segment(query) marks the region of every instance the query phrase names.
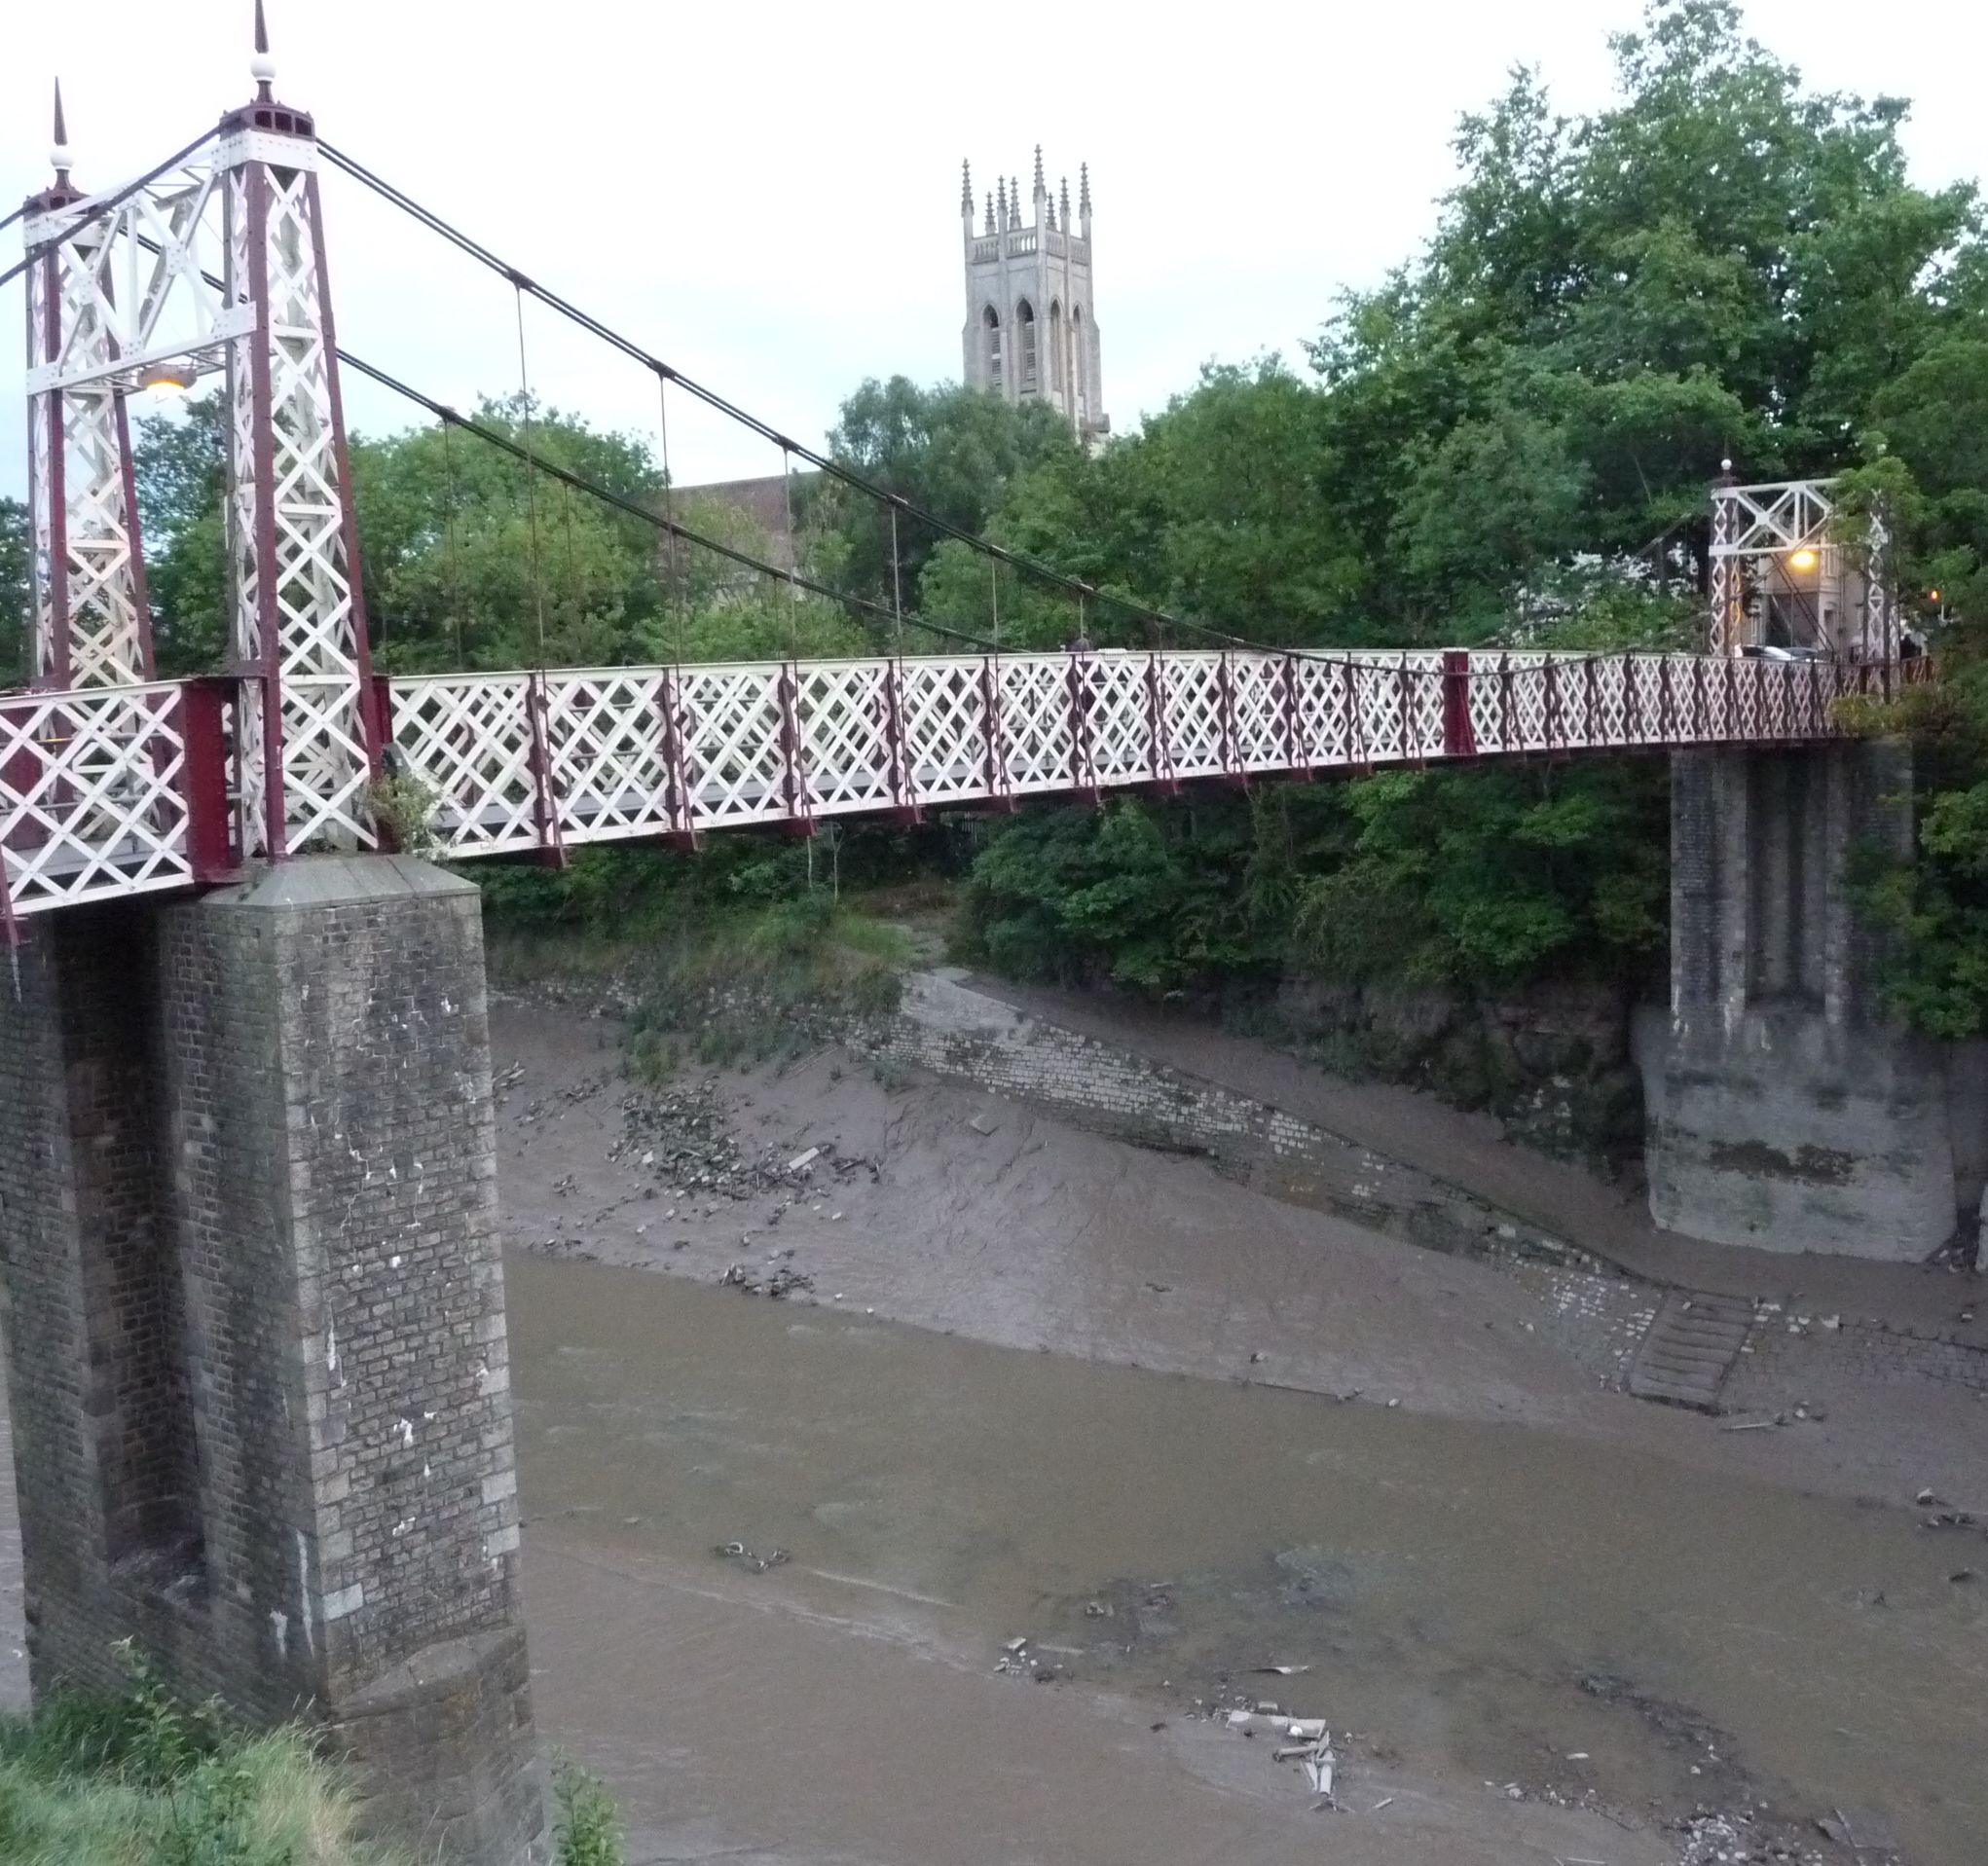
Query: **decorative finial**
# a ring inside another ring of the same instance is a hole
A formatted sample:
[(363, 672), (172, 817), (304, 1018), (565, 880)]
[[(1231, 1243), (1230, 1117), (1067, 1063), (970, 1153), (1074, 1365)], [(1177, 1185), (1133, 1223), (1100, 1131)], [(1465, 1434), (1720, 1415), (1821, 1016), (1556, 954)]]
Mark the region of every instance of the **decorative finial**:
[(1020, 194), (1018, 176), (1011, 177), (1011, 194), (1010, 198), (1011, 215), (1011, 224), (1017, 229), (1021, 226), (1020, 217)]
[(1037, 196), (1043, 196), (1046, 192), (1044, 169), (1042, 155), (1042, 148), (1039, 143), (1035, 146), (1034, 159), (1034, 191)]
[(994, 198), (989, 192), (986, 197), (984, 233), (990, 236), (996, 232)]
[(69, 146), (59, 78), (55, 80), (54, 94), (53, 141), (50, 154), (52, 165), (58, 179), (66, 180), (71, 167), (71, 152)]
[(1060, 198), (1061, 221), (1067, 231), (1070, 223), (1070, 197), (1066, 175), (1060, 179)]
[(249, 68), (251, 76), (258, 84), (258, 101), (273, 101), (272, 86), (276, 68), (270, 51), (263, 0), (256, 0), (254, 18), (254, 50)]
[(1004, 178), (997, 177), (997, 191), (998, 226), (1005, 231), (1009, 224), (1008, 200), (1006, 182)]
[(1053, 200), (1045, 198), (1044, 206), (1045, 224), (1049, 231), (1054, 231), (1057, 224)]
[(970, 162), (963, 159), (962, 169), (962, 186), (961, 208), (964, 215), (971, 217), (972, 209), (972, 197)]
[(1080, 164), (1080, 213), (1087, 215), (1092, 211), (1088, 179), (1087, 163)]

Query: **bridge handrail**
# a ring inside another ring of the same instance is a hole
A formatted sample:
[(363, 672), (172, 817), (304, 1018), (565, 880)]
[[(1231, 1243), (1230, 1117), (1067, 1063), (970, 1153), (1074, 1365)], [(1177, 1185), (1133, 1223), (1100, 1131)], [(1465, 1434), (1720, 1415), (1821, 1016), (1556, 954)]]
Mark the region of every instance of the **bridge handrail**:
[[(1106, 648), (407, 675), (376, 679), (373, 690), (396, 770), (433, 793), (432, 829), (451, 859), (532, 852), (560, 860), (577, 843), (649, 837), (692, 844), (704, 831), (769, 823), (806, 831), (823, 819), (879, 813), (908, 821), (937, 806), (1013, 807), (1022, 797), (1176, 790), (1184, 783), (1449, 763), (1489, 756), (1565, 755), (1719, 744), (1804, 744), (1835, 734), (1834, 700), (1933, 677), (1932, 662), (1777, 661), (1643, 650), (1567, 654), (1538, 649), (1278, 650)], [(39, 911), (221, 880), (239, 865), (240, 807), (232, 738), (249, 680), (210, 679), (0, 695), (0, 936)]]

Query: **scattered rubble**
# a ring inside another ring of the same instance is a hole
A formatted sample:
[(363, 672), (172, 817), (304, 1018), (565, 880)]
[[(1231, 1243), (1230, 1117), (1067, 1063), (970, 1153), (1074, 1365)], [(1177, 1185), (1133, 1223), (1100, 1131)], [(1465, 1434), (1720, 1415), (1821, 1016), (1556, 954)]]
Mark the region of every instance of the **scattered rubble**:
[[(764, 1272), (754, 1271), (744, 1263), (733, 1262), (718, 1279), (720, 1287), (734, 1287), (749, 1295), (761, 1295), (777, 1299), (798, 1293), (807, 1294), (815, 1290), (814, 1277), (794, 1269), (788, 1262), (775, 1260)], [(784, 1257), (792, 1256), (790, 1250)]]

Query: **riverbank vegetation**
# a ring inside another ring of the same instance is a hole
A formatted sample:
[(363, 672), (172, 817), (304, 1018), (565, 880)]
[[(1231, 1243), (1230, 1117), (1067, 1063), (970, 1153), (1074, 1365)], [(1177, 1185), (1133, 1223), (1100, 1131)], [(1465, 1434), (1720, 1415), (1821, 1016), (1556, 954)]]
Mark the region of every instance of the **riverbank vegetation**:
[[(1988, 601), (1988, 243), (1975, 189), (1915, 182), (1899, 137), (1905, 103), (1815, 91), (1789, 63), (1746, 37), (1727, 0), (1656, 0), (1638, 30), (1613, 40), (1618, 94), (1601, 111), (1565, 115), (1528, 70), (1456, 130), (1458, 176), (1425, 246), (1378, 285), (1326, 303), (1303, 356), (1221, 363), (1112, 445), (1084, 451), (1048, 410), (894, 379), (858, 387), (828, 440), (836, 457), (907, 500), (1123, 599), (1082, 604), (909, 520), (877, 505), (831, 480), (796, 476), (790, 491), (799, 566), (849, 606), (753, 574), (528, 470), (468, 433), (433, 427), (357, 441), (352, 465), (377, 665), (391, 671), (918, 650), (973, 639), (1013, 647), (1244, 640), (1312, 648), (1472, 644), (1593, 649), (1697, 642), (1708, 484), (1728, 458), (1744, 480), (1847, 472), (1851, 513), (1888, 512), (1909, 620), (1933, 638), (1948, 676), (1938, 695), (1860, 721), (1921, 736), (1925, 825), (1916, 861), (1865, 874), (1864, 907), (1895, 929), (1898, 1008), (1941, 1036), (1988, 1030), (1988, 685), (1978, 639)], [(1024, 812), (924, 835), (850, 828), (833, 855), (718, 838), (701, 858), (602, 851), (561, 875), (479, 868), (500, 929), (675, 928), (690, 915), (734, 948), (740, 913), (805, 926), (834, 860), (880, 878), (939, 872), (961, 884), (960, 951), (998, 969), (1181, 996), (1302, 975), (1498, 995), (1549, 977), (1648, 986), (1662, 974), (1667, 865), (1664, 762), (1630, 759), (1433, 772)], [(212, 666), (222, 638), (221, 426), (213, 402), (145, 429), (138, 462), (163, 667)], [(664, 478), (647, 443), (513, 397), (486, 402), (476, 419), (640, 506), (664, 502)], [(713, 537), (765, 555), (769, 542), (743, 509), (682, 494), (671, 509)]]
[[(339, 1772), (315, 1753), (309, 1734), (296, 1725), (258, 1733), (236, 1723), (214, 1703), (191, 1704), (173, 1697), (145, 1660), (128, 1645), (122, 1651), (129, 1682), (118, 1694), (63, 1693), (24, 1716), (0, 1716), (0, 1857), (15, 1866), (417, 1866), (417, 1854), (399, 1846), (360, 1839), (359, 1805)], [(552, 1866), (622, 1866), (624, 1854), (616, 1806), (598, 1779), (564, 1756), (551, 1767)]]
[(117, 1697), (58, 1696), (30, 1717), (0, 1718), (0, 1857), (26, 1866), (412, 1866), (411, 1857), (355, 1838), (355, 1804), (332, 1772), (315, 1758), (304, 1734), (294, 1729), (257, 1734), (236, 1727), (212, 1706), (185, 1706), (175, 1701), (143, 1665), (133, 1661), (130, 1687)]

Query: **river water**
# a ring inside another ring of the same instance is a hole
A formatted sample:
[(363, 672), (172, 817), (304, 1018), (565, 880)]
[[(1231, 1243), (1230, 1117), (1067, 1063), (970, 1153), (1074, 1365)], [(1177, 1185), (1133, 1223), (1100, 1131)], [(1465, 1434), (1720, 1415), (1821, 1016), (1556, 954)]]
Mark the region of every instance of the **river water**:
[[(1838, 1809), (1891, 1827), (1918, 1866), (1979, 1866), (1988, 1852), (1988, 1586), (1948, 1579), (1983, 1559), (1980, 1542), (1922, 1528), (1912, 1513), (1822, 1498), (1561, 1435), (1007, 1348), (648, 1272), (512, 1254), (507, 1270), (528, 1544), (548, 1551), (527, 1600), (546, 1678), (540, 1700), (582, 1744), (591, 1728), (623, 1794), (665, 1798), (685, 1765), (683, 1731), (646, 1742), (610, 1688), (569, 1658), (577, 1627), (611, 1611), (624, 1652), (648, 1641), (679, 1679), (670, 1701), (696, 1705), (682, 1667), (727, 1663), (681, 1644), (708, 1597), (884, 1637), (963, 1667), (991, 1672), (1016, 1637), (1072, 1691), (1108, 1691), (1180, 1724), (1225, 1691), (1249, 1690), (1359, 1734), (1359, 1754), (1435, 1780), (1599, 1800), (1633, 1816), (1758, 1799), (1791, 1819)], [(647, 1575), (662, 1584), (644, 1606), (591, 1592), (590, 1574)], [(759, 1575), (713, 1551), (733, 1542), (790, 1557)], [(1310, 1667), (1287, 1680), (1251, 1673), (1271, 1663)]]

